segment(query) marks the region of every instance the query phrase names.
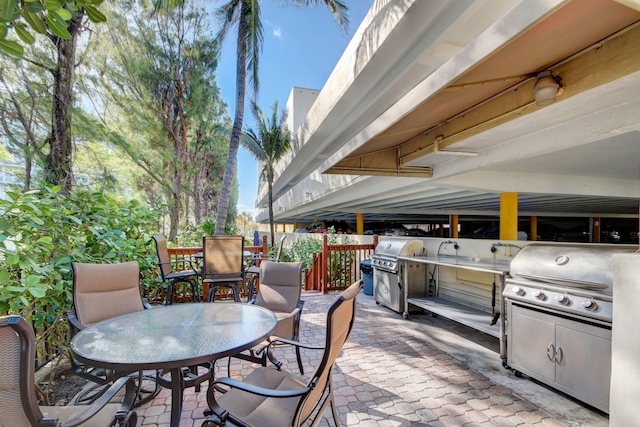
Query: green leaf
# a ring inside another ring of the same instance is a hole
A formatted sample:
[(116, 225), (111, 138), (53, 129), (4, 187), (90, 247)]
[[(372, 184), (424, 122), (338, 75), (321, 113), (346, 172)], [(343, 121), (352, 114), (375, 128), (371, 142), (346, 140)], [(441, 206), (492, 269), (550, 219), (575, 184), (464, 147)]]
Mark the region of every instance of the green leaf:
[(51, 11), (56, 10), (60, 8), (60, 5), (58, 1), (56, 0), (46, 0), (45, 4), (45, 8), (49, 11)]
[(29, 293), (35, 298), (42, 298), (46, 296), (46, 287), (42, 286), (38, 287), (28, 288)]
[(64, 8), (61, 8), (51, 11), (56, 14), (62, 19), (65, 21), (67, 21), (71, 19), (72, 17), (72, 15), (70, 11)]
[(63, 39), (71, 39), (71, 35), (67, 30), (67, 25), (66, 21), (62, 20), (58, 14), (52, 13), (48, 13), (45, 17), (46, 22), (53, 33), (57, 36)]
[(3, 21), (12, 21), (12, 18), (17, 5), (16, 0), (0, 0), (0, 15)]
[(37, 240), (37, 243), (43, 243), (48, 244), (52, 243), (52, 239), (53, 240), (50, 236), (43, 236)]
[(28, 288), (36, 286), (40, 281), (40, 277), (37, 275), (32, 275), (34, 274), (27, 276), (26, 281), (25, 279), (25, 284)]
[(8, 271), (6, 270), (0, 270), (0, 285), (6, 285), (10, 280), (10, 275)]
[(20, 259), (19, 255), (10, 255), (5, 258), (5, 261), (7, 265), (15, 265), (19, 263)]
[(67, 264), (71, 262), (71, 257), (67, 256), (60, 258), (56, 263), (56, 265)]
[(42, 11), (46, 9), (44, 7), (41, 2), (36, 0), (37, 1), (31, 1), (27, 2), (26, 7), (24, 10), (34, 14)]
[(4, 39), (6, 36), (8, 31), (5, 23), (0, 23), (0, 39)]
[(111, 259), (115, 258), (117, 254), (114, 252), (110, 252), (105, 255), (104, 256), (105, 259)]
[(35, 41), (35, 39), (33, 35), (27, 31), (24, 25), (15, 25), (15, 29), (16, 33), (21, 40), (25, 43), (29, 44), (33, 44)]
[(28, 24), (39, 34), (46, 34), (46, 27), (43, 22), (41, 18), (35, 13), (31, 11), (25, 10), (23, 13), (23, 17)]
[(4, 302), (0, 302), (0, 312), (1, 312), (5, 313), (9, 311), (10, 307), (10, 305), (8, 303)]
[(91, 21), (95, 23), (106, 22), (107, 19), (105, 15), (99, 10), (94, 6), (88, 5), (85, 8), (87, 15)]
[(4, 289), (4, 290), (14, 292), (20, 292), (18, 293), (24, 292), (25, 288), (24, 287), (10, 286), (6, 286)]
[(77, 217), (72, 215), (68, 215), (66, 218), (70, 220), (79, 225), (83, 224), (82, 223), (82, 221), (78, 218)]
[(20, 57), (23, 55), (24, 51), (23, 47), (15, 41), (8, 40), (0, 40), (0, 49), (13, 56)]

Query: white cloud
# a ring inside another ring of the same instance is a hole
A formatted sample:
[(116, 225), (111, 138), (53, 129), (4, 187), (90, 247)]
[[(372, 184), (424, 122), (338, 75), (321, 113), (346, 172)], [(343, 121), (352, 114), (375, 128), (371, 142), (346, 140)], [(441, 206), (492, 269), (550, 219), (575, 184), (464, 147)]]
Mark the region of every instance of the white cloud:
[(277, 37), (282, 37), (282, 33), (280, 27), (278, 26), (279, 27), (274, 27), (273, 31), (273, 35)]

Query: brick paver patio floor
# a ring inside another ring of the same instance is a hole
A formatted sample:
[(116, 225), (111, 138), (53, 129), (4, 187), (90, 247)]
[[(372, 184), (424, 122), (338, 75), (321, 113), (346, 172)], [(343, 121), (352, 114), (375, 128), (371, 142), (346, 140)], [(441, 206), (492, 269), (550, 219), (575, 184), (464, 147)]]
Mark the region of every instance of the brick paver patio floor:
[[(467, 346), (464, 338), (448, 342), (424, 333), (434, 328), (441, 328), (440, 334), (452, 334), (446, 330), (458, 328), (453, 322), (436, 320), (441, 324), (437, 326), (431, 324), (430, 316), (413, 316), (408, 320), (402, 320), (398, 314), (374, 303), (372, 296), (358, 295), (357, 317), (353, 332), (338, 359), (334, 374), (336, 401), (342, 424), (349, 426), (505, 426), (608, 426), (606, 416), (576, 403), (564, 396), (526, 379), (516, 379), (511, 371), (501, 368), (498, 353), (489, 353), (489, 360), (494, 359), (498, 368), (488, 366), (486, 375), (471, 367), (464, 360), (475, 361), (475, 344)], [(301, 325), (301, 341), (311, 344), (323, 344), (327, 309), (336, 296), (306, 293)], [(170, 390), (163, 390), (153, 401), (137, 409), (139, 426), (169, 426)], [(180, 427), (199, 427), (204, 419), (203, 412), (206, 408), (206, 384), (198, 394), (192, 389), (185, 390), (185, 399)], [(231, 376), (240, 379), (254, 368), (250, 363), (232, 358)], [(294, 352), (289, 349), (281, 349), (277, 354), (284, 362), (285, 369), (297, 372)], [(319, 359), (318, 351), (303, 351), (304, 372), (309, 374)], [(218, 361), (216, 376), (227, 376), (227, 359)], [(327, 410), (322, 425), (332, 425), (330, 410)], [(487, 337), (489, 343), (497, 348), (497, 340)], [(514, 391), (508, 384), (516, 384), (520, 391)]]

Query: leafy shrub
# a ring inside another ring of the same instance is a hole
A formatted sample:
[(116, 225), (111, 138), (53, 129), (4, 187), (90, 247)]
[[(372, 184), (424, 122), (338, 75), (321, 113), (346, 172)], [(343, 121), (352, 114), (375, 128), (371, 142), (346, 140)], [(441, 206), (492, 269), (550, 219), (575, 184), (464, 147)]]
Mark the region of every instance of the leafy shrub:
[(44, 340), (46, 351), (49, 355), (56, 353), (68, 342), (65, 312), (72, 307), (72, 262), (111, 263), (135, 260), (139, 262), (143, 287), (155, 286), (154, 273), (155, 253), (149, 250), (150, 235), (156, 228), (157, 212), (132, 200), (123, 206), (119, 206), (101, 193), (73, 192), (62, 194), (59, 187), (42, 184), (39, 189), (23, 193), (18, 191), (7, 191), (7, 200), (0, 200), (0, 313), (20, 314), (32, 323), (38, 335), (40, 346)]

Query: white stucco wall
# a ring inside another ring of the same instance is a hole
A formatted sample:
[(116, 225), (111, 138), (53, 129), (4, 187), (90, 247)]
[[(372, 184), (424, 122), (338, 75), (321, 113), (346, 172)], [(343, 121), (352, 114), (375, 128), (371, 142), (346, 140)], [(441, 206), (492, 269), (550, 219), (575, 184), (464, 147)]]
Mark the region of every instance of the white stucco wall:
[(640, 342), (636, 328), (640, 311), (640, 254), (622, 254), (613, 256), (614, 266), (613, 322), (612, 339), (612, 363), (610, 405), (610, 427), (624, 427), (638, 425), (638, 413), (637, 406), (640, 399)]

